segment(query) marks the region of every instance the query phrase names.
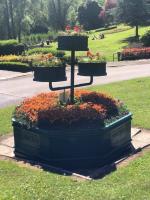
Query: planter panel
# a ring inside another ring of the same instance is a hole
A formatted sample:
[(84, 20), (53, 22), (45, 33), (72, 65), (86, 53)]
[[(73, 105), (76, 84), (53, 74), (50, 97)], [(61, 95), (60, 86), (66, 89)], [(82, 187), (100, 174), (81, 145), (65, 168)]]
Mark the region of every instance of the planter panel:
[(106, 70), (106, 63), (78, 63), (78, 75), (85, 76), (103, 76), (107, 75)]
[(57, 130), (29, 129), (23, 128), (19, 123), (13, 122), (14, 131), (15, 147), (15, 155), (20, 157), (24, 157), (28, 159), (32, 159), (37, 161), (44, 162), (51, 165), (68, 169), (89, 168), (102, 166), (103, 165), (109, 163), (118, 156), (122, 154), (130, 144), (131, 140), (131, 114), (125, 117), (104, 128), (94, 129), (69, 129)]
[(58, 50), (74, 51), (87, 51), (88, 49), (88, 37), (86, 36), (58, 36)]
[(64, 67), (35, 67), (33, 68), (34, 74), (34, 81), (43, 82), (54, 82), (65, 81), (67, 80), (66, 75), (66, 68)]

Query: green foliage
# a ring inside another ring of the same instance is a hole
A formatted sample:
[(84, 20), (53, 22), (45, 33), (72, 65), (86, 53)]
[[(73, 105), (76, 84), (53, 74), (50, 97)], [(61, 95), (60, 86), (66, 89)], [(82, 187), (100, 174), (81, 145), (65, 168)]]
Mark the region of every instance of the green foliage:
[(149, 47), (150, 47), (150, 30), (148, 31), (147, 32), (147, 33), (142, 36), (141, 41), (142, 42), (144, 46)]
[(13, 54), (17, 55), (20, 54), (18, 55), (22, 54), (22, 53), (25, 49), (24, 45), (20, 43), (20, 44), (15, 40), (4, 40), (2, 41), (1, 39), (0, 44), (0, 55), (8, 55)]
[(103, 26), (104, 25), (103, 20), (99, 18), (100, 11), (102, 11), (102, 8), (100, 7), (96, 1), (87, 1), (86, 3), (81, 5), (78, 10), (78, 19), (80, 24), (84, 26), (83, 27), (87, 30), (95, 29)]
[(117, 19), (119, 22), (127, 24), (131, 26), (136, 26), (136, 35), (138, 38), (138, 27), (139, 25), (143, 26), (143, 25), (147, 24), (148, 18), (149, 15), (148, 15), (146, 7), (146, 2), (143, 0), (119, 0), (117, 12)]

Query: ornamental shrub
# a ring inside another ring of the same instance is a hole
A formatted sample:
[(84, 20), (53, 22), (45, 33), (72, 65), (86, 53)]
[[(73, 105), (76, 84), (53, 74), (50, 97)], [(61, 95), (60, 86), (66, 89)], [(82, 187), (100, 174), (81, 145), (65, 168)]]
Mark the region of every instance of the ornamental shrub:
[(21, 55), (25, 49), (24, 45), (20, 43), (20, 44), (15, 40), (3, 40), (5, 41), (0, 41), (0, 55), (8, 55), (12, 54), (17, 55)]
[(58, 96), (59, 98), (59, 93), (53, 92), (46, 93), (42, 93), (38, 95), (31, 98), (26, 99), (20, 104), (22, 105), (17, 106), (14, 113), (14, 117), (17, 122), (29, 128), (34, 127), (47, 128), (56, 127), (54, 128), (71, 127), (95, 127), (96, 126), (101, 127), (105, 126), (105, 122), (109, 120), (117, 118), (124, 115), (128, 113), (124, 106), (120, 101), (116, 100), (111, 97), (107, 95), (102, 93), (92, 92), (84, 90), (75, 90), (75, 104), (65, 103), (60, 102)]
[(150, 47), (150, 29), (141, 39), (141, 41), (145, 47)]

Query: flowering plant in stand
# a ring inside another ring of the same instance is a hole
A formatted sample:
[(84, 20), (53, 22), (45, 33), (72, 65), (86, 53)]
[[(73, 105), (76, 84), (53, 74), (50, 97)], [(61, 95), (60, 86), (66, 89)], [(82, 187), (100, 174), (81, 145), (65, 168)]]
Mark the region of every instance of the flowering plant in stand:
[(106, 63), (106, 60), (105, 55), (104, 57), (101, 53), (97, 52), (98, 53), (94, 54), (90, 51), (87, 51), (87, 52), (86, 56), (80, 57), (78, 57), (78, 62), (85, 63)]
[(72, 29), (72, 27), (68, 25), (67, 27), (66, 25), (65, 32), (60, 32), (59, 35), (62, 36), (87, 36), (87, 35), (80, 26), (74, 26)]
[(54, 54), (48, 53), (50, 54), (42, 55), (39, 61), (33, 61), (32, 64), (33, 66), (38, 67), (55, 67), (64, 66), (64, 62), (60, 59), (54, 56), (52, 55)]

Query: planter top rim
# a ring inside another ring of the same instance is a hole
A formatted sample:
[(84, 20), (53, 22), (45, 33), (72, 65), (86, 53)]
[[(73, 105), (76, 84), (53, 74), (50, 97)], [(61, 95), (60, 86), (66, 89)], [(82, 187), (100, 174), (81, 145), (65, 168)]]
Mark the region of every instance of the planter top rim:
[[(106, 131), (114, 127), (118, 124), (119, 124), (124, 121), (127, 121), (128, 119), (132, 119), (131, 116), (132, 118), (132, 113), (130, 113), (128, 114), (123, 117), (122, 117), (119, 119), (111, 123), (110, 124), (100, 128), (80, 128), (80, 131), (87, 133), (85, 132), (90, 131), (100, 130), (105, 131), (106, 129)], [(70, 128), (56, 129), (53, 128), (52, 131), (56, 133), (59, 132), (61, 131), (59, 130), (64, 130), (66, 134), (67, 133), (70, 133), (71, 128), (70, 130)], [(46, 132), (49, 130), (47, 129), (40, 128), (36, 127), (38, 128), (30, 128), (28, 129), (32, 131), (36, 130), (34, 131), (39, 131), (41, 130)], [(12, 118), (12, 125), (17, 125), (17, 124), (21, 126), (23, 124), (16, 122), (15, 118)], [(79, 130), (79, 128), (75, 129), (73, 129), (73, 132)]]

